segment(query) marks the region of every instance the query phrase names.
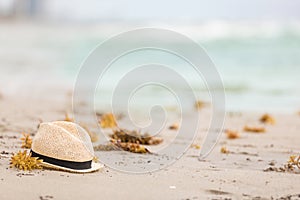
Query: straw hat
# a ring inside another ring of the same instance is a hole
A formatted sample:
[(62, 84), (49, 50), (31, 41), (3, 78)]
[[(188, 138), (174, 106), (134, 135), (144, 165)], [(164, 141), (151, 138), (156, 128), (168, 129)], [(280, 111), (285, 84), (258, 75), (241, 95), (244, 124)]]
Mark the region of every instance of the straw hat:
[(103, 167), (103, 165), (99, 163), (95, 163), (93, 160), (94, 156), (94, 152), (90, 137), (86, 131), (81, 127), (75, 123), (63, 121), (55, 121), (57, 122), (41, 123), (37, 133), (33, 140), (31, 152), (33, 157), (38, 157), (43, 160), (42, 165), (47, 168), (79, 173), (86, 173), (96, 171)]

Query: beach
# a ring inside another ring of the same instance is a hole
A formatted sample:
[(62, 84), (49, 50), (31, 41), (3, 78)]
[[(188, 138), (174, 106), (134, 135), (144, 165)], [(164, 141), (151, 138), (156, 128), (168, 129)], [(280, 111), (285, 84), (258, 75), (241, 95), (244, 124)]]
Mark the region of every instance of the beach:
[[(28, 133), (33, 139), (41, 122), (65, 120), (67, 114), (73, 117), (72, 97), (77, 75), (80, 69), (80, 65), (92, 49), (102, 41), (125, 30), (129, 30), (139, 27), (135, 25), (106, 23), (100, 25), (86, 24), (62, 24), (21, 21), (17, 22), (4, 20), (0, 25), (0, 161), (0, 200), (17, 199), (45, 200), (56, 199), (212, 199), (300, 199), (300, 188), (299, 169), (290, 172), (285, 167), (291, 155), (300, 155), (299, 74), (299, 25), (281, 28), (272, 24), (246, 25), (223, 23), (202, 24), (191, 26), (173, 26), (166, 27), (190, 36), (203, 45), (214, 62), (223, 80), (226, 93), (226, 114), (224, 126), (215, 131), (222, 133), (212, 152), (204, 159), (198, 160), (210, 124), (212, 107), (207, 89), (200, 82), (193, 82), (199, 99), (208, 102), (199, 110), (194, 108), (194, 98), (181, 102), (185, 121), (192, 121), (199, 116), (200, 122), (193, 141), (187, 141), (187, 134), (181, 133), (175, 145), (191, 143), (183, 156), (174, 160), (172, 164), (156, 171), (139, 174), (124, 172), (107, 165), (99, 172), (84, 174), (77, 174), (46, 169), (37, 169), (30, 171), (22, 171), (10, 166), (11, 156), (21, 150), (23, 133)], [(137, 98), (137, 104), (131, 105), (137, 115), (145, 112), (149, 106), (161, 101), (169, 115), (167, 123), (158, 136), (164, 141), (161, 145), (168, 145), (176, 135), (176, 130), (171, 130), (167, 127), (179, 121), (179, 109), (174, 105), (173, 96), (154, 87), (147, 90)], [(106, 77), (108, 81), (103, 91), (96, 91), (96, 109), (103, 114), (106, 110), (113, 84), (118, 83), (118, 65), (114, 71)], [(121, 158), (120, 164), (130, 162), (130, 156), (121, 151), (95, 151), (96, 156), (103, 153), (114, 158)], [(123, 110), (116, 109), (116, 115), (123, 115), (118, 121), (123, 127), (132, 130), (137, 128), (132, 126), (130, 115)], [(274, 124), (263, 124), (259, 119), (267, 113), (276, 120)], [(100, 141), (104, 139), (95, 125), (88, 121), (85, 125), (97, 133)], [(244, 130), (245, 126), (252, 128), (265, 128), (264, 132), (255, 133)], [(228, 138), (228, 131), (238, 132), (238, 137), (233, 134), (232, 139)], [(124, 105), (128, 101), (121, 96), (117, 102)], [(163, 116), (153, 114), (157, 122), (162, 122)], [(154, 152), (162, 146), (146, 146)], [(174, 84), (183, 94), (188, 89)], [(146, 124), (145, 115), (141, 115), (140, 122)], [(78, 115), (85, 118), (89, 113), (79, 112)], [(83, 102), (79, 105), (83, 110), (88, 104)], [(195, 133), (192, 125), (186, 133)], [(180, 70), (180, 66), (173, 65), (175, 69)], [(214, 29), (219, 27), (223, 27), (218, 32)], [(112, 133), (107, 128), (105, 132)]]
[[(101, 171), (89, 174), (75, 174), (59, 171), (45, 170), (22, 171), (9, 167), (11, 155), (21, 149), (21, 142), (22, 132), (35, 134), (38, 124), (42, 121), (52, 121), (63, 119), (66, 111), (71, 108), (68, 92), (64, 91), (54, 99), (47, 98), (35, 99), (8, 95), (1, 98), (0, 150), (1, 154), (0, 165), (0, 177), (1, 199), (141, 199), (273, 199), (299, 199), (300, 183), (299, 174), (289, 172), (263, 171), (270, 167), (280, 167), (287, 163), (290, 155), (299, 154), (299, 139), (300, 117), (298, 113), (290, 114), (274, 114), (276, 125), (266, 125), (266, 132), (261, 134), (249, 133), (242, 131), (245, 124), (257, 124), (262, 113), (232, 112), (226, 115), (225, 129), (235, 129), (240, 131), (240, 138), (230, 140), (223, 133), (212, 153), (203, 161), (198, 160), (200, 149), (190, 147), (186, 154), (169, 167), (155, 172), (142, 174), (130, 174), (111, 169), (107, 166)], [(202, 126), (199, 131), (198, 136), (193, 143), (201, 145), (205, 128), (208, 124)], [(229, 154), (221, 154), (220, 149), (225, 146), (229, 150)], [(192, 113), (189, 117), (194, 117)]]

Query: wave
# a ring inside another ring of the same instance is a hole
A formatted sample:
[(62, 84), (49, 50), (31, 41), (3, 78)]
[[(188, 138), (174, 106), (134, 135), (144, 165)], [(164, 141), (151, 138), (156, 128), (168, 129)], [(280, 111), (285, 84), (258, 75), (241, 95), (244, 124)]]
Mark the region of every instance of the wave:
[(275, 38), (280, 37), (285, 34), (300, 35), (300, 21), (283, 22), (273, 21), (262, 21), (260, 22), (256, 21), (252, 22), (238, 21), (207, 21), (209, 22), (191, 24), (184, 26), (177, 25), (175, 26), (166, 26), (169, 28), (175, 30), (179, 30), (180, 32), (189, 36), (192, 38), (197, 38), (202, 41), (203, 40), (212, 40), (228, 38), (236, 39), (257, 38)]

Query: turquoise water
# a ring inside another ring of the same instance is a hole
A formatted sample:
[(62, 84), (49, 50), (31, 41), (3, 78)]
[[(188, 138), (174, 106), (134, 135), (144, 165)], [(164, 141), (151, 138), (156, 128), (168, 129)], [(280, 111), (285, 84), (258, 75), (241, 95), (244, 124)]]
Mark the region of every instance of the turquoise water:
[[(297, 112), (300, 108), (300, 23), (289, 24), (267, 23), (236, 23), (220, 22), (218, 23), (207, 23), (190, 26), (184, 26), (160, 27), (174, 30), (188, 36), (202, 46), (213, 61), (223, 80), (226, 91), (226, 110), (277, 111)], [(123, 31), (130, 30), (137, 27), (119, 27), (115, 25), (53, 25), (18, 24), (14, 25), (0, 25), (1, 31), (5, 37), (0, 37), (1, 45), (0, 52), (1, 64), (0, 83), (8, 85), (1, 91), (8, 92), (13, 91), (26, 94), (39, 87), (43, 90), (42, 84), (57, 85), (72, 85), (75, 81), (81, 64), (87, 56), (98, 44), (112, 36)], [(167, 65), (185, 78), (195, 91), (197, 98), (207, 101), (211, 100), (203, 79), (195, 74), (187, 65), (178, 58), (158, 52), (145, 51), (130, 55), (125, 59), (114, 64), (109, 72), (105, 75), (100, 88), (96, 93), (96, 106), (103, 110), (109, 103), (113, 88), (118, 83), (120, 76), (140, 62), (152, 60), (160, 62), (161, 57)], [(176, 98), (163, 88), (155, 86), (148, 86), (138, 92), (133, 105), (138, 108), (161, 103), (171, 109), (176, 109)], [(166, 80), (180, 91), (185, 92), (190, 89), (171, 77), (165, 76)], [(193, 108), (194, 99), (188, 99), (182, 103), (188, 110)], [(142, 74), (129, 80), (124, 84), (133, 84), (144, 75)], [(185, 44), (178, 41), (172, 41), (173, 45), (179, 48)], [(120, 99), (120, 103), (127, 103), (127, 99)], [(20, 35), (20, 30), (25, 33)]]
[[(269, 28), (260, 26), (249, 26), (245, 32), (244, 28), (239, 34), (233, 31), (240, 28), (235, 26), (232, 33), (228, 33), (209, 37), (197, 34), (191, 38), (204, 47), (208, 54), (215, 64), (223, 80), (226, 91), (227, 102), (226, 106), (228, 110), (238, 110), (281, 111), (296, 112), (300, 107), (300, 32), (298, 26), (287, 26), (283, 25)], [(110, 99), (109, 96), (114, 85), (120, 77), (121, 70), (133, 68), (138, 61), (142, 61), (144, 58), (156, 55), (147, 52), (133, 54), (121, 62), (112, 66), (112, 70), (103, 77), (107, 79), (101, 86), (102, 90), (98, 92), (99, 106), (103, 105)], [(203, 80), (199, 80), (199, 77), (193, 76), (193, 71), (187, 69), (182, 63), (171, 56), (161, 55), (168, 64), (189, 80), (199, 99), (210, 100), (208, 92)], [(63, 69), (69, 76), (78, 72), (78, 65), (74, 67), (76, 63), (81, 62), (88, 53), (100, 41), (104, 39), (100, 37), (88, 38), (90, 39), (83, 38), (77, 41), (78, 48), (73, 52), (76, 59), (72, 59), (68, 66)], [(151, 103), (152, 100), (157, 102), (158, 88), (148, 88), (143, 93), (137, 102), (142, 106)], [(165, 94), (159, 98), (165, 104), (173, 107), (174, 101)], [(174, 45), (184, 45), (177, 41), (174, 41)], [(176, 85), (176, 81), (171, 80), (169, 81)], [(179, 83), (178, 88), (183, 87)], [(180, 88), (186, 90), (190, 88)]]
[(208, 42), (203, 44), (206, 48), (219, 70), (223, 78), (229, 104), (228, 106), (233, 109), (241, 109), (278, 110), (288, 110), (299, 109), (300, 97), (300, 34), (296, 30), (284, 29), (277, 34), (267, 37), (264, 34), (246, 38), (233, 38), (229, 37), (214, 41)]

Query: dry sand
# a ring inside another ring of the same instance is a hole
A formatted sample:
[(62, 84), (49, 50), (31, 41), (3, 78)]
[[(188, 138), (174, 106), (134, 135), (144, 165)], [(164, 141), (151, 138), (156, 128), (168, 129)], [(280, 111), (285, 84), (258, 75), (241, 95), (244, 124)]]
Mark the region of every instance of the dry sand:
[[(277, 121), (275, 125), (266, 125), (267, 133), (259, 134), (252, 134), (241, 131), (241, 137), (234, 140), (228, 140), (224, 133), (212, 153), (202, 162), (198, 161), (199, 149), (190, 148), (185, 155), (171, 166), (156, 172), (139, 175), (124, 173), (105, 167), (102, 171), (90, 174), (74, 174), (60, 171), (42, 170), (36, 170), (29, 172), (20, 171), (9, 167), (9, 161), (11, 154), (18, 151), (21, 145), (20, 137), (22, 132), (28, 132), (34, 134), (40, 121), (52, 121), (64, 118), (65, 111), (70, 111), (69, 96), (62, 92), (61, 98), (54, 100), (42, 96), (38, 99), (4, 95), (0, 101), (1, 110), (0, 117), (0, 200), (17, 199), (132, 199), (273, 199), (300, 199), (300, 174), (285, 172), (264, 172), (263, 170), (270, 167), (270, 163), (274, 163), (277, 167), (283, 166), (291, 155), (300, 153), (299, 143), (300, 139), (300, 117), (297, 113), (293, 114), (273, 114)], [(226, 119), (225, 128), (242, 130), (245, 124), (257, 124), (261, 113), (228, 113)], [(207, 125), (199, 128), (199, 136), (195, 143), (200, 144)], [(232, 153), (226, 154), (219, 153), (222, 146), (226, 146)], [(206, 119), (205, 109), (201, 116)], [(193, 117), (198, 113), (194, 112), (188, 116)]]

